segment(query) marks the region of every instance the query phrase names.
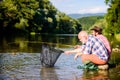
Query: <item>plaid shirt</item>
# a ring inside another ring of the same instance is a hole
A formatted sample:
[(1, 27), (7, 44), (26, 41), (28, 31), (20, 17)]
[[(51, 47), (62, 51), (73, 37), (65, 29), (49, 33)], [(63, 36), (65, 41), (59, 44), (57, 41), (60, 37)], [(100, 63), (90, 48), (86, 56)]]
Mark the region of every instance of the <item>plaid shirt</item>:
[(100, 59), (104, 60), (108, 60), (109, 54), (108, 56), (108, 52), (106, 48), (102, 42), (100, 42), (102, 41), (97, 38), (91, 35), (88, 36), (88, 41), (84, 44), (82, 45), (82, 49), (84, 46), (83, 53), (86, 54), (96, 54)]

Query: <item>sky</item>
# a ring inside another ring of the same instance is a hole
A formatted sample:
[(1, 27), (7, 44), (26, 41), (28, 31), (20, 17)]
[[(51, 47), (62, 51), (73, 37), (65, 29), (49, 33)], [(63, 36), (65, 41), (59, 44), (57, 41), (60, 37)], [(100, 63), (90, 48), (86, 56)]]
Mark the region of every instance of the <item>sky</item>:
[(51, 3), (52, 1), (52, 3), (58, 10), (67, 14), (71, 14), (76, 13), (80, 14), (91, 13), (106, 13), (107, 11), (108, 6), (105, 4), (105, 0), (50, 0)]

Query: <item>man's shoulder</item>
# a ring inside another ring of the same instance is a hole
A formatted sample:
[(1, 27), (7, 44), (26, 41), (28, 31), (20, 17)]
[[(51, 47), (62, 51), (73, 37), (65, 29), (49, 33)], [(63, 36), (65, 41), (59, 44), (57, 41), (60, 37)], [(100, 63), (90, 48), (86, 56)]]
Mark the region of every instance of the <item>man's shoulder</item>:
[(106, 36), (102, 35), (97, 35), (98, 38), (106, 38)]
[(91, 35), (89, 35), (89, 38), (95, 38), (95, 36)]
[(101, 40), (105, 42), (108, 42), (108, 40), (106, 36), (102, 35), (97, 35), (97, 37)]

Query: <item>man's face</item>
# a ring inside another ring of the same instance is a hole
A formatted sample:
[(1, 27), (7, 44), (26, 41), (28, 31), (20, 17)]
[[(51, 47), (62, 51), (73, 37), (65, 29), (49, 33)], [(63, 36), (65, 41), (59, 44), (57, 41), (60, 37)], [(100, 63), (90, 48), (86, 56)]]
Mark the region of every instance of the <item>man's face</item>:
[(78, 38), (80, 42), (81, 40), (82, 44), (86, 43), (87, 39), (87, 37), (82, 35), (79, 35)]
[(97, 36), (97, 31), (96, 33), (93, 29), (91, 34), (94, 36)]
[(91, 34), (95, 36), (95, 31), (93, 29)]

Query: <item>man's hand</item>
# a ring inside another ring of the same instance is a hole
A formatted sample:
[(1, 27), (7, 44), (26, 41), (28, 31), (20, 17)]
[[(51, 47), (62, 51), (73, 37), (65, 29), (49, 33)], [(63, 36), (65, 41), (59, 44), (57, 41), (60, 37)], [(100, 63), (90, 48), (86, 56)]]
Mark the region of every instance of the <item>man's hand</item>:
[(78, 45), (74, 46), (75, 50), (77, 48), (80, 48), (80, 45)]
[(77, 53), (74, 57), (75, 61), (78, 57), (79, 56), (83, 55), (81, 54), (83, 53)]
[(71, 51), (64, 51), (65, 54), (71, 54)]

